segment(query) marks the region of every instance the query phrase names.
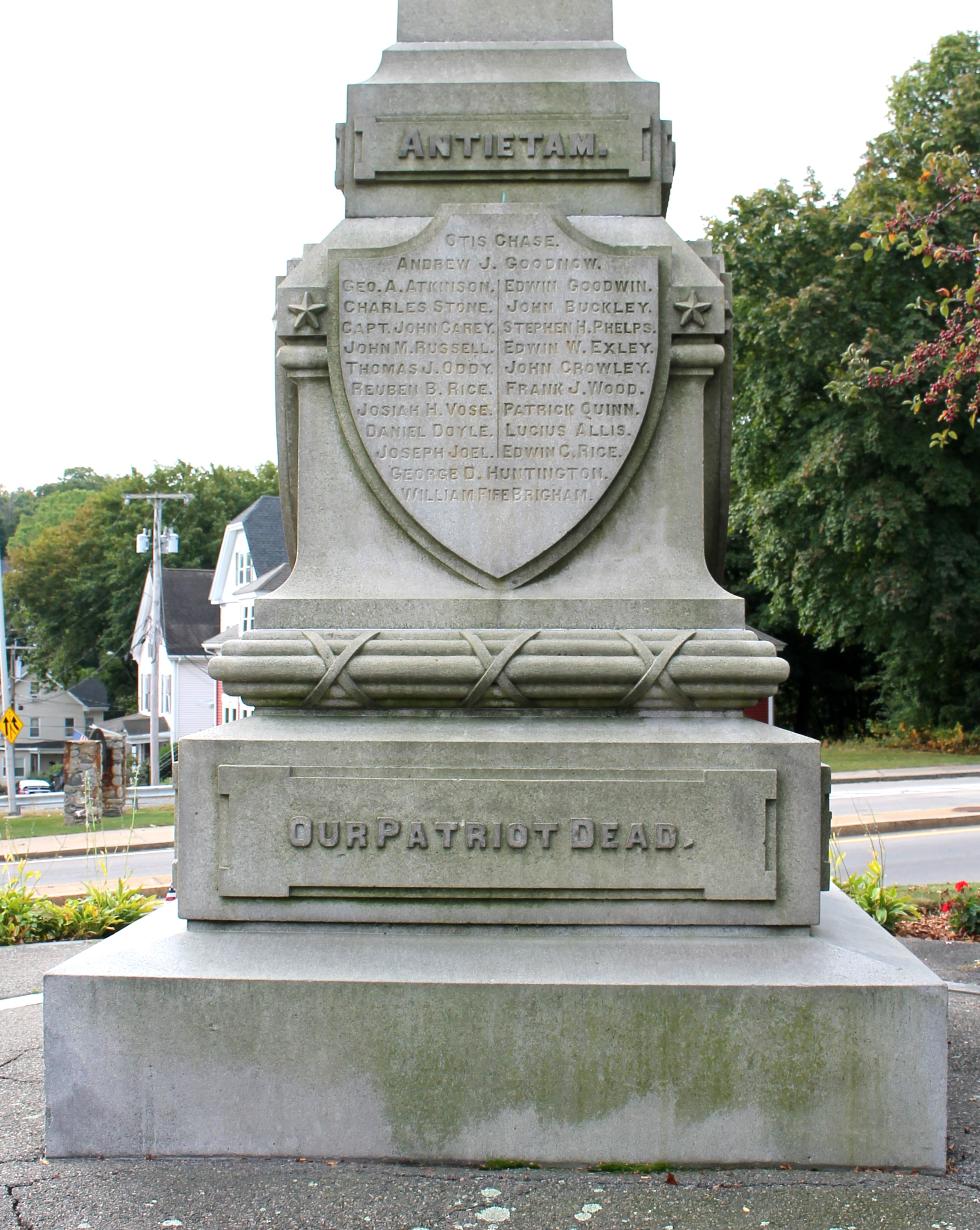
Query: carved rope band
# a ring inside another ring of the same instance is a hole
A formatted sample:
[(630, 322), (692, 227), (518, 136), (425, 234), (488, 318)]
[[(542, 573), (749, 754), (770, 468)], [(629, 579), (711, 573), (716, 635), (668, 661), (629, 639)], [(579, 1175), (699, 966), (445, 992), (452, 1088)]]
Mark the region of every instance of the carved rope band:
[(230, 695), (241, 695), (250, 705), (304, 708), (500, 708), (583, 707), (602, 708), (739, 709), (775, 692), (789, 670), (770, 644), (743, 630), (623, 630), (562, 632), (542, 629), (466, 630), (390, 630), (334, 631), (296, 630), (254, 631), (226, 644), (208, 669)]

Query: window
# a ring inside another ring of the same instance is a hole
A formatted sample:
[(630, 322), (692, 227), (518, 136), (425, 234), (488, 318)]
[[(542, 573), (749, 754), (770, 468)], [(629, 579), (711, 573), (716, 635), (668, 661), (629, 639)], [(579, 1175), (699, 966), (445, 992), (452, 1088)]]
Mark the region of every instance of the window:
[(149, 713), (150, 707), (150, 686), (151, 680), (149, 675), (143, 675), (140, 680), (140, 709)]
[(242, 607), (241, 620), (241, 630), (245, 632), (254, 628), (254, 604), (247, 604)]
[(33, 738), (39, 737), (39, 717), (31, 717), (30, 720), (29, 736)]
[(36, 681), (31, 681), (29, 687), (30, 695), (33, 699), (39, 695), (40, 687), (39, 683)]
[(236, 552), (235, 559), (235, 570), (236, 584), (240, 586), (250, 582), (253, 578), (253, 567), (250, 552)]
[(161, 711), (168, 714), (171, 710), (172, 690), (172, 677), (168, 675), (161, 678)]
[(64, 722), (65, 734), (74, 734), (74, 719), (71, 717), (65, 717)]

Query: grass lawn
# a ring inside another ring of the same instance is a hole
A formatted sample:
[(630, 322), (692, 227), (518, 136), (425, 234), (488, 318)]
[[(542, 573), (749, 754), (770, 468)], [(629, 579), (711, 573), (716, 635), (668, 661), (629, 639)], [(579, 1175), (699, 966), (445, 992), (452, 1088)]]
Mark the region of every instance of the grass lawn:
[(822, 752), (823, 760), (835, 771), (943, 766), (955, 767), (960, 765), (980, 763), (980, 755), (975, 755), (924, 751), (886, 746), (876, 740), (863, 739), (838, 742), (824, 742)]
[[(62, 812), (49, 813), (29, 812), (16, 818), (0, 815), (0, 839), (6, 839), (67, 834), (78, 834), (84, 831), (84, 824), (66, 824)], [(107, 818), (92, 831), (97, 832), (127, 829), (132, 825), (137, 828), (161, 825), (174, 825), (174, 807), (170, 806), (136, 811), (134, 823), (131, 811), (118, 818)]]

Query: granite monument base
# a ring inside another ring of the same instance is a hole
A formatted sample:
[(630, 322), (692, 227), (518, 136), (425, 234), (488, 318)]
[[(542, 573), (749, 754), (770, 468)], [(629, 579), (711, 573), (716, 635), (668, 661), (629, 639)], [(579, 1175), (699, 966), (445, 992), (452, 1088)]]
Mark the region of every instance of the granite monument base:
[(945, 1163), (946, 991), (941, 981), (840, 894), (824, 894), (822, 923), (810, 930), (585, 927), (427, 928), (364, 926), (183, 924), (171, 906), (66, 962), (45, 977), (45, 1056), (47, 1068), (47, 1149), (49, 1156), (293, 1156), (478, 1162), (503, 1158), (542, 1163), (732, 1164), (943, 1168)]
[(819, 886), (829, 835), (821, 821), (820, 744), (772, 726), (725, 713), (493, 713), (367, 714), (266, 712), (181, 740), (176, 887), (183, 918), (216, 922), (411, 923), (804, 926), (819, 922)]

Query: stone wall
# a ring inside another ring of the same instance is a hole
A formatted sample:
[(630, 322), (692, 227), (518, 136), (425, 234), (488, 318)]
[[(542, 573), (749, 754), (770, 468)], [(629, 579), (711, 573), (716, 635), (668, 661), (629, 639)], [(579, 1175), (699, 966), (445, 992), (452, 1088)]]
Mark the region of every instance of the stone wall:
[(102, 750), (102, 742), (92, 739), (68, 740), (65, 745), (64, 762), (64, 816), (67, 823), (82, 823), (94, 821), (101, 817)]
[(123, 814), (126, 802), (125, 764), (126, 758), (125, 736), (94, 727), (91, 738), (66, 742), (64, 760), (65, 785), (64, 814), (67, 822), (81, 823), (97, 821), (104, 816), (115, 817)]

